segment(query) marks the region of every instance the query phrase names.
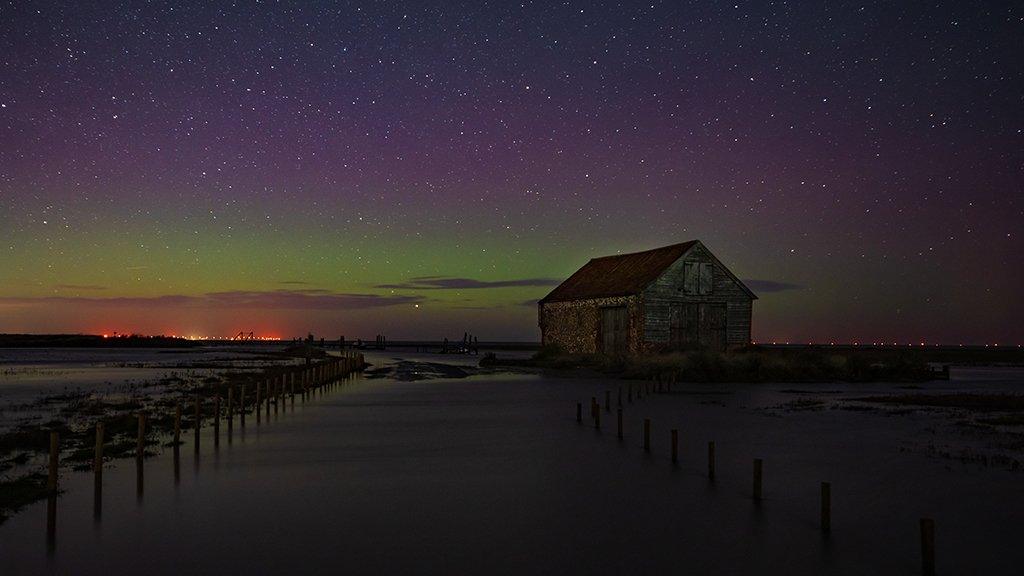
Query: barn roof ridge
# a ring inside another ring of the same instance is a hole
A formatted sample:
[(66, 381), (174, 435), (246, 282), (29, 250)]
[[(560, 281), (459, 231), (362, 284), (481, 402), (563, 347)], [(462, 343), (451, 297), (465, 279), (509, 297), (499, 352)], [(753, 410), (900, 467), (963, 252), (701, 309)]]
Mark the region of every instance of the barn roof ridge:
[(655, 248), (634, 252), (625, 253), (594, 257), (590, 261), (640, 255), (646, 253), (677, 248), (682, 248), (685, 246), (684, 252), (694, 245), (700, 242), (697, 239), (688, 241), (676, 243)]
[(611, 255), (593, 258), (539, 301), (539, 303), (622, 296), (639, 293), (662, 274), (667, 268), (701, 242), (695, 239), (688, 241), (637, 252)]

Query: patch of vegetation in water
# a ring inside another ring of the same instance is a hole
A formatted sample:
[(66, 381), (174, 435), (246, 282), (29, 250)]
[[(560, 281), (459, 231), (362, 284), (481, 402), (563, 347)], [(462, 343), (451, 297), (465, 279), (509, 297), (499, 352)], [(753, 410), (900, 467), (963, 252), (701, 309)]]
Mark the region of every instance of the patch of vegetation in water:
[(795, 350), (766, 349), (754, 347), (725, 352), (715, 352), (703, 350), (630, 356), (610, 356), (598, 354), (568, 354), (555, 347), (546, 347), (529, 359), (500, 359), (489, 353), (480, 362), (481, 367), (529, 367), (578, 373), (588, 371), (630, 379), (655, 379), (682, 382), (882, 382), (919, 382), (934, 379), (938, 375), (924, 361), (911, 355), (888, 355), (877, 358), (859, 351), (838, 352), (822, 348), (806, 348)]
[(24, 507), (47, 496), (47, 476), (37, 473), (27, 475), (12, 479), (0, 479), (0, 525), (9, 517)]
[(1024, 395), (1008, 394), (992, 394), (958, 393), (956, 394), (902, 394), (856, 398), (857, 401), (883, 404), (925, 406), (931, 407), (954, 408), (982, 411), (1024, 411)]
[(1009, 414), (986, 418), (978, 419), (978, 422), (982, 424), (1000, 426), (1024, 426), (1024, 414)]

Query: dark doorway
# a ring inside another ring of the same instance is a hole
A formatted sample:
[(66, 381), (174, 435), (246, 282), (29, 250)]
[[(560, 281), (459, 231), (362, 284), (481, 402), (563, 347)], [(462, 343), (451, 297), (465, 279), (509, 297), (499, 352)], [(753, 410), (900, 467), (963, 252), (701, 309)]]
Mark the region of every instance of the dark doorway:
[(675, 350), (691, 349), (699, 347), (715, 350), (724, 350), (727, 344), (726, 331), (726, 303), (684, 303), (670, 306), (669, 330), (670, 347)]
[(601, 351), (606, 354), (619, 355), (628, 353), (628, 312), (625, 306), (601, 308), (601, 337), (599, 341)]

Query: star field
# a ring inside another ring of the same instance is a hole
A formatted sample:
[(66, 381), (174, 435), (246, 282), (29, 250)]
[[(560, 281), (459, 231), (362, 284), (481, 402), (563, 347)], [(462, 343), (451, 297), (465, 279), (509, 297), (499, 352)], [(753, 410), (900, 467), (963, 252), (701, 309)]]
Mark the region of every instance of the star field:
[[(1024, 71), (1017, 62), (1024, 44), (1024, 12), (1015, 3), (743, 3), (650, 2), (146, 2), (6, 2), (0, 10), (0, 331), (119, 331), (225, 334), (254, 328), (279, 335), (387, 332), (393, 338), (441, 337), (469, 329), (488, 339), (537, 339), (535, 300), (591, 257), (700, 238), (759, 293), (753, 330), (757, 340), (1020, 343), (1024, 269)], [(424, 276), (451, 279), (440, 288), (415, 286)]]

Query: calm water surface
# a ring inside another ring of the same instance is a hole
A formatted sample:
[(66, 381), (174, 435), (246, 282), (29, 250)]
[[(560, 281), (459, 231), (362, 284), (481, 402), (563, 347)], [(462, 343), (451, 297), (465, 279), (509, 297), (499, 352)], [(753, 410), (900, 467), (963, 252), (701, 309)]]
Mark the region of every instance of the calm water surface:
[[(620, 382), (505, 374), (417, 381), (356, 378), (257, 425), (252, 417), (214, 450), (210, 429), (205, 429), (198, 458), (189, 433), (181, 450), (177, 483), (170, 450), (145, 462), (143, 494), (139, 496), (134, 462), (119, 461), (106, 467), (101, 516), (94, 517), (92, 474), (63, 472), (54, 549), (45, 545), (46, 503), (31, 506), (0, 527), (0, 564), (3, 574), (222, 573), (299, 573), (319, 571), (401, 574), (503, 573), (916, 574), (919, 570), (918, 518), (936, 518), (939, 573), (1013, 573), (1024, 564), (1021, 473), (929, 455), (930, 447), (994, 449), (1005, 439), (960, 433), (954, 418), (927, 409), (905, 413), (841, 408), (847, 399), (879, 392), (908, 392), (889, 385), (794, 386), (790, 385), (677, 386), (676, 392), (624, 403), (625, 440), (616, 440), (614, 412), (602, 414), (602, 430), (575, 423), (575, 405), (611, 390), (614, 404)], [(926, 386), (926, 390), (1017, 390), (1024, 371), (1006, 370), (954, 371), (954, 380)], [(827, 539), (818, 531), (819, 481), (833, 482), (833, 533)], [(752, 458), (764, 458), (764, 501), (757, 506), (750, 497)], [(706, 479), (706, 442), (717, 442), (717, 481)], [(673, 467), (669, 457), (669, 429), (679, 429), (681, 462)], [(640, 432), (644, 417), (652, 420), (652, 453), (643, 453)], [(783, 405), (798, 399), (822, 399), (820, 409), (792, 410)], [(379, 365), (394, 361), (390, 353), (374, 353), (367, 359)]]

